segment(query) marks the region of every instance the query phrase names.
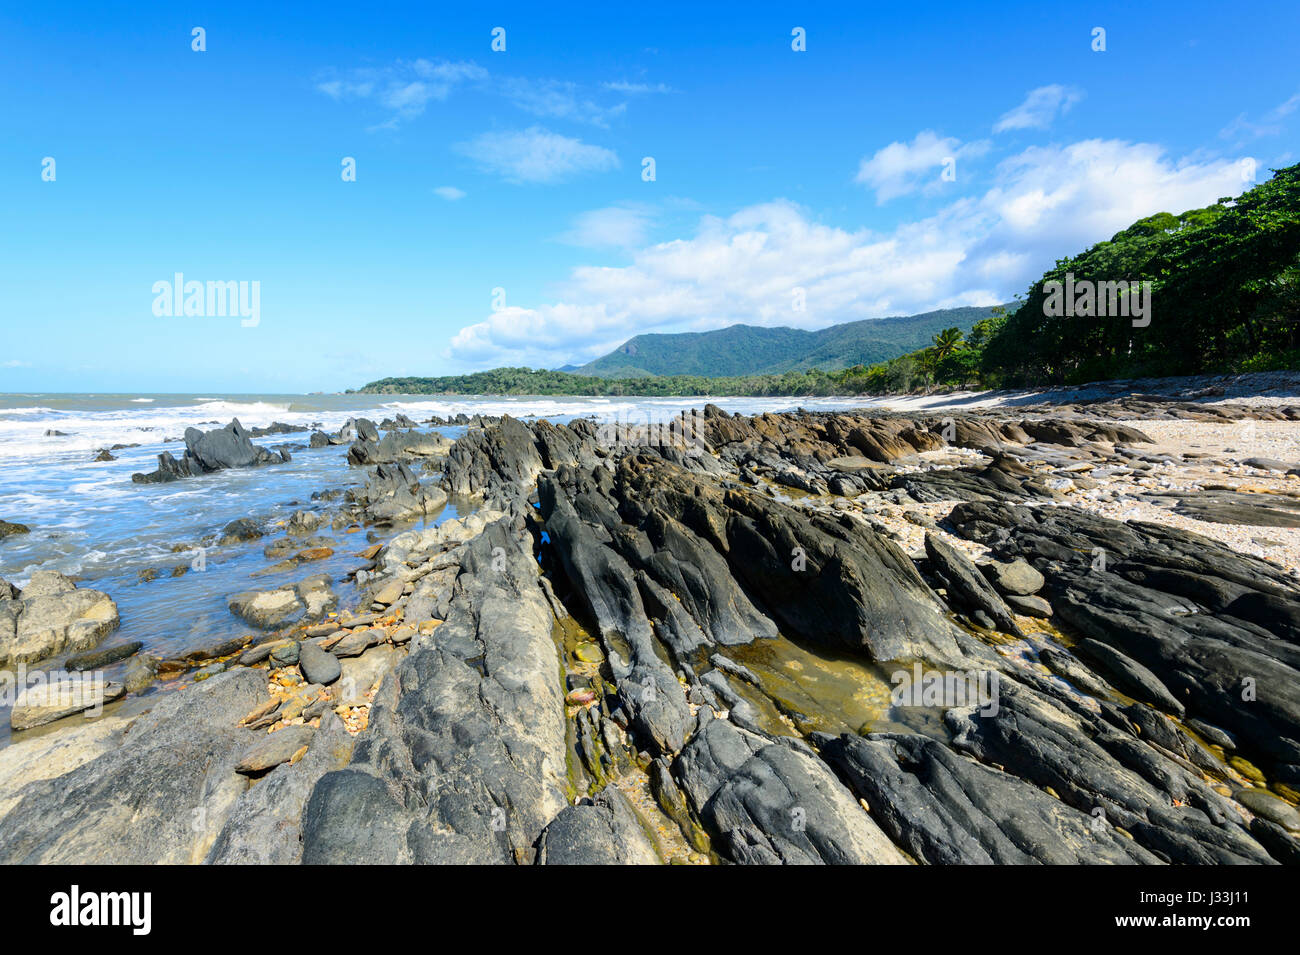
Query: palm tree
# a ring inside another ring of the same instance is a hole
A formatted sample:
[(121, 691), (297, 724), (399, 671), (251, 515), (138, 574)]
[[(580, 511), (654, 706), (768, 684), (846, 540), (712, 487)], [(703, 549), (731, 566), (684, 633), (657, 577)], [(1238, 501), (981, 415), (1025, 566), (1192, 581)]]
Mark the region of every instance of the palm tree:
[(963, 333), (959, 328), (953, 327), (944, 330), (932, 337), (936, 361), (940, 362), (951, 356), (962, 343)]

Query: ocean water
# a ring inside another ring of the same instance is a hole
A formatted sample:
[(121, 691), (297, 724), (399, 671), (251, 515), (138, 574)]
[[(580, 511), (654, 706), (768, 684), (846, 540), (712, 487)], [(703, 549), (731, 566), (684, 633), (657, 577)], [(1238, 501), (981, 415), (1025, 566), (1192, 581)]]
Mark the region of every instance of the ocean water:
[[(355, 554), (378, 536), (367, 528), (347, 534), (324, 528), (317, 533), (334, 541), (335, 556), (275, 576), (250, 576), (276, 562), (262, 555), (265, 545), (283, 535), (274, 526), (297, 510), (324, 507), (311, 499), (313, 492), (362, 485), (366, 471), (347, 466), (345, 446), (307, 449), (310, 427), (336, 432), (349, 417), (387, 418), (402, 413), (418, 422), (460, 413), (546, 417), (558, 423), (586, 415), (600, 420), (659, 421), (711, 401), (731, 411), (752, 413), (801, 407), (824, 409), (862, 406), (864, 401), (843, 399), (450, 397), (346, 395), (182, 395), (0, 394), (0, 519), (29, 525), (31, 533), (0, 540), (0, 577), (22, 587), (37, 569), (56, 569), (116, 599), (123, 624), (105, 644), (140, 639), (150, 651), (166, 656), (217, 643), (248, 628), (227, 611), (227, 597), (246, 589), (266, 589), (324, 572), (339, 578), (360, 562)], [(254, 439), (264, 447), (290, 446), (292, 461), (278, 466), (220, 472), (161, 485), (134, 485), (132, 473), (154, 471), (159, 452), (183, 453), (180, 439), (186, 427), (215, 428), (234, 418), (250, 429), (277, 421), (304, 427), (302, 432)], [(230, 521), (249, 516), (269, 525), (268, 537), (244, 544), (198, 548)], [(98, 450), (117, 444), (138, 445), (113, 452), (115, 462), (93, 462)], [(453, 501), (432, 523), (457, 517), (462, 512)], [(344, 606), (354, 597), (350, 584), (335, 585)], [(464, 428), (439, 428), (448, 438), (459, 438)]]

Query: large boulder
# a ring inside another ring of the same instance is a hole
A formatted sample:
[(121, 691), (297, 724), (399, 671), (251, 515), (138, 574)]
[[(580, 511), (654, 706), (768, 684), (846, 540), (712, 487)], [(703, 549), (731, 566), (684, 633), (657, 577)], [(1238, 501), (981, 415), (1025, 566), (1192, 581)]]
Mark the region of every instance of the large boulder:
[(482, 495), (491, 503), (532, 483), (545, 466), (531, 428), (510, 416), (504, 416), (498, 425), (487, 429), (470, 431), (456, 442), (449, 453), (442, 484), (445, 490), (454, 495)]
[(205, 432), (193, 427), (185, 429), (186, 452), (179, 461), (166, 451), (159, 455), (159, 468), (150, 474), (136, 473), (131, 478), (136, 483), (164, 483), (187, 477), (233, 468), (246, 468), (286, 462), (291, 459), (287, 450), (271, 451), (253, 444), (249, 432), (235, 418), (226, 427)]
[(356, 466), (376, 465), (382, 463), (393, 463), (422, 458), (432, 458), (445, 456), (452, 446), (452, 442), (437, 432), (401, 431), (393, 430), (377, 441), (358, 439), (349, 449), (347, 456), (349, 464)]
[(102, 592), (86, 588), (77, 588), (71, 580), (56, 571), (36, 571), (27, 587), (16, 596), (0, 599), (0, 666), (34, 662), (60, 653), (84, 651), (95, 646), (119, 625), (119, 614), (115, 602)]
[(361, 515), (367, 522), (386, 523), (436, 515), (447, 503), (448, 495), (441, 487), (421, 482), (419, 478), (406, 464), (398, 462), (378, 464), (363, 489), (349, 492), (353, 504), (360, 508)]
[(736, 727), (728, 720), (708, 719), (674, 763), (673, 773), (694, 810), (729, 857), (740, 864), (906, 864), (906, 860), (849, 791), (803, 742), (785, 737), (773, 742)]
[(872, 817), (894, 841), (920, 861), (931, 864), (1032, 864), (1156, 863), (1160, 860), (1107, 825), (1097, 826), (1095, 816), (1067, 805), (1016, 777), (982, 765), (924, 737), (855, 736), (848, 735), (814, 737), (823, 755), (872, 808)]

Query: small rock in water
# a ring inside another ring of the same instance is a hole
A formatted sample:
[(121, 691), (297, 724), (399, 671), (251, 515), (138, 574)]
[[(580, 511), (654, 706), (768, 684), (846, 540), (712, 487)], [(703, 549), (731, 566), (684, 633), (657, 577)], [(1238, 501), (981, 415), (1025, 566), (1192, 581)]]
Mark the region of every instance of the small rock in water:
[(229, 523), (224, 527), (220, 541), (221, 545), (250, 541), (262, 537), (262, 531), (255, 521), (249, 518), (239, 518)]
[(77, 714), (98, 709), (124, 695), (126, 690), (122, 685), (84, 677), (64, 679), (27, 688), (19, 696), (10, 714), (10, 727), (16, 731), (34, 728)]
[(68, 658), (64, 665), (65, 669), (72, 671), (82, 671), (102, 668), (130, 657), (137, 653), (144, 646), (139, 640), (129, 643), (76, 655)]
[(593, 642), (586, 641), (577, 645), (574, 651), (574, 656), (580, 661), (586, 663), (599, 663), (604, 659), (604, 655), (599, 646)]
[(133, 657), (127, 665), (123, 680), (126, 691), (130, 693), (139, 693), (150, 686), (156, 678), (158, 669), (158, 658), (148, 655)]
[(1222, 748), (1228, 752), (1236, 750), (1236, 743), (1228, 733), (1220, 728), (1197, 719), (1191, 718), (1186, 721), (1188, 726), (1207, 741)]
[(200, 669), (194, 676), (195, 682), (200, 682), (209, 678), (219, 673), (224, 672), (227, 667), (225, 663), (219, 661), (207, 665)]

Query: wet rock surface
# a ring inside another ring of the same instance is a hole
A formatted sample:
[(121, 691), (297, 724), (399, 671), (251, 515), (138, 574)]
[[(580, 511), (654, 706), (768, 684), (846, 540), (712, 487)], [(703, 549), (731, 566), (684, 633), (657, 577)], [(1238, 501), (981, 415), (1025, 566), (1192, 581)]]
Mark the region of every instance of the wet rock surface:
[(180, 479), (232, 468), (257, 467), (286, 462), (291, 459), (288, 450), (269, 451), (252, 443), (252, 435), (235, 418), (224, 428), (204, 432), (192, 427), (185, 430), (184, 441), (187, 449), (179, 460), (166, 451), (158, 456), (159, 469), (150, 473), (140, 473), (132, 476), (133, 482), (141, 484), (166, 483)]

